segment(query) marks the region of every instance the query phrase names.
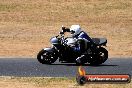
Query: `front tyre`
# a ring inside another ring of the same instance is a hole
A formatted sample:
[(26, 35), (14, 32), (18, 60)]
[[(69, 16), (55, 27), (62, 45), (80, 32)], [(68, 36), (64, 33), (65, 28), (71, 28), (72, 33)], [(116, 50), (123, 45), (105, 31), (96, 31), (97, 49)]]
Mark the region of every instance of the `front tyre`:
[(49, 52), (43, 49), (38, 53), (37, 58), (37, 59), (40, 63), (45, 64), (50, 64), (54, 63), (57, 59), (57, 57), (54, 52)]

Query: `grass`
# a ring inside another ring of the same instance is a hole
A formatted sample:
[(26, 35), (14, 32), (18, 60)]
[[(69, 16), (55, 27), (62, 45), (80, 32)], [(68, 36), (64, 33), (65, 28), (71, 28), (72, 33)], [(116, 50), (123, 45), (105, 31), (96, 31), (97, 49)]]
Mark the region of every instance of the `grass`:
[(57, 35), (60, 30), (61, 26), (62, 25), (70, 27), (70, 25), (75, 24), (80, 24), (85, 31), (92, 37), (106, 37), (108, 40), (108, 46), (107, 48), (109, 52), (109, 56), (111, 57), (115, 56), (119, 57), (124, 56), (132, 56), (132, 25), (131, 27), (132, 21), (132, 4), (131, 0), (93, 0), (95, 1), (89, 0), (78, 0), (80, 1), (72, 0), (36, 0), (10, 0), (12, 1), (8, 0), (5, 1), (1, 0), (0, 3), (0, 50), (1, 48), (0, 55), (3, 56), (21, 56), (36, 57), (37, 54), (42, 48), (50, 46), (50, 44), (49, 39), (53, 36)]
[(52, 78), (40, 77), (0, 77), (0, 88), (10, 88), (8, 87), (13, 88), (63, 88), (61, 87), (66, 88), (104, 88), (104, 86), (108, 88), (130, 88), (132, 87), (132, 83), (126, 84), (100, 84), (102, 85), (98, 84), (86, 84), (82, 86), (78, 85), (76, 82), (75, 78), (66, 78), (64, 77), (60, 78), (56, 78), (50, 77)]

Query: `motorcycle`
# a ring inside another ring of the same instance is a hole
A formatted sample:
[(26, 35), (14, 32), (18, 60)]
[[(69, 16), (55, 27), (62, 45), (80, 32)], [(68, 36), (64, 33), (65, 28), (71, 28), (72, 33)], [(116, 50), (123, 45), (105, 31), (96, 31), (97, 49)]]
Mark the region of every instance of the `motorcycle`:
[[(108, 52), (105, 48), (107, 43), (107, 39), (105, 38), (90, 38), (93, 40), (93, 44), (90, 43), (79, 39), (76, 39), (72, 37), (66, 37), (65, 38), (64, 33), (60, 32), (60, 34), (56, 36), (51, 38), (50, 41), (52, 45), (51, 47), (42, 49), (38, 54), (37, 57), (37, 59), (40, 63), (45, 64), (50, 64), (54, 63), (58, 58), (59, 60), (59, 62), (64, 63), (74, 63), (82, 65), (82, 64), (89, 63), (92, 65), (99, 65), (105, 62), (108, 58)], [(79, 43), (84, 44), (85, 50), (82, 50), (84, 51), (78, 53), (78, 52), (73, 51), (72, 47), (76, 46)], [(79, 57), (82, 56), (81, 60), (79, 63), (77, 60), (78, 56)]]

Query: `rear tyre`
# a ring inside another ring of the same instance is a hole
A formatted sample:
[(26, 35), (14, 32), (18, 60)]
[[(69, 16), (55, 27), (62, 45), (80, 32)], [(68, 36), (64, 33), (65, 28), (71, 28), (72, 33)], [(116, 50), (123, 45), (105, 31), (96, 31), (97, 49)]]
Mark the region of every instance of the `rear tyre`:
[(57, 57), (54, 52), (49, 52), (43, 49), (38, 53), (37, 58), (37, 59), (40, 63), (45, 64), (50, 64), (54, 63), (57, 59)]
[(91, 60), (90, 65), (99, 65), (105, 62), (108, 58), (108, 52), (105, 48), (101, 47), (97, 50), (99, 51), (97, 55), (95, 56), (93, 56), (92, 61)]

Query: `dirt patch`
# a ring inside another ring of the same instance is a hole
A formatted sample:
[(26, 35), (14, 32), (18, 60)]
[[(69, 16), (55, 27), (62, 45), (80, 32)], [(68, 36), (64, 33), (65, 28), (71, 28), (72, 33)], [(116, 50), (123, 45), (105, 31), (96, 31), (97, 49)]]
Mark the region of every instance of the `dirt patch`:
[(85, 31), (92, 37), (105, 37), (108, 39), (108, 43), (107, 48), (109, 52), (109, 57), (115, 57), (115, 56), (119, 57), (124, 56), (122, 57), (132, 56), (132, 11), (132, 4), (131, 0), (98, 0), (93, 1), (81, 0), (78, 1), (74, 0), (36, 0), (29, 0), (31, 1), (26, 0), (22, 1), (16, 0), (9, 1), (11, 0), (8, 0), (4, 1), (0, 1), (0, 56), (7, 57), (11, 56), (30, 57), (36, 57), (37, 54), (42, 48), (50, 46), (50, 44), (49, 39), (53, 36), (58, 35), (59, 30), (60, 32), (61, 25), (64, 25), (70, 27), (70, 25), (75, 24), (80, 24)]

